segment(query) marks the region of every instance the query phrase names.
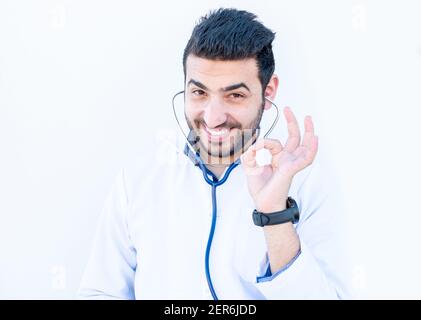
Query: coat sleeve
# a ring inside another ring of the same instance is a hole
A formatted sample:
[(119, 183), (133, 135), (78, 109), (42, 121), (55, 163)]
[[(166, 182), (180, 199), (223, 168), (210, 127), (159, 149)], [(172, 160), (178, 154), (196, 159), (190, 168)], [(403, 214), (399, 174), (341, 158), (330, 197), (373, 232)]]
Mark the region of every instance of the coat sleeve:
[(134, 299), (134, 279), (136, 267), (136, 251), (130, 239), (127, 224), (127, 193), (126, 191), (124, 169), (123, 168), (117, 176), (107, 197), (101, 213), (99, 224), (95, 235), (94, 244), (88, 263), (84, 272), (78, 294), (79, 299)]
[(348, 285), (350, 268), (347, 251), (345, 216), (339, 185), (333, 175), (328, 174), (329, 170), (325, 170), (320, 163), (314, 163), (300, 185), (293, 192), (298, 199), (300, 211), (300, 221), (296, 227), (301, 246), (299, 254), (281, 270), (271, 276), (267, 253), (260, 265), (255, 285), (266, 299), (351, 299)]

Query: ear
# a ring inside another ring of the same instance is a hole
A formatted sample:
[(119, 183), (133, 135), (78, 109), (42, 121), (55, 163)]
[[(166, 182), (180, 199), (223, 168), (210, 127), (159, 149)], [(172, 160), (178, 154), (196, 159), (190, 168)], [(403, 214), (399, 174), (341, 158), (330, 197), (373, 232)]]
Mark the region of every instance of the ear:
[[(265, 89), (264, 96), (268, 98), (272, 101), (276, 100), (275, 99), (279, 83), (279, 79), (277, 75), (275, 74), (273, 74), (268, 84)], [(270, 109), (272, 106), (272, 104), (266, 100), (265, 101), (264, 110)]]

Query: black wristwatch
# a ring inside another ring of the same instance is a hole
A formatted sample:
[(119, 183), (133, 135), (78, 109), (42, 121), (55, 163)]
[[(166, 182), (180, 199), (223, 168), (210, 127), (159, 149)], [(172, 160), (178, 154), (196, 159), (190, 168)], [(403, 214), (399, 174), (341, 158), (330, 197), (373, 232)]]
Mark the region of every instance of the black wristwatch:
[(299, 221), (299, 211), (298, 206), (296, 202), (292, 197), (288, 197), (286, 205), (288, 207), (284, 210), (272, 213), (264, 213), (258, 212), (255, 208), (252, 215), (254, 224), (262, 227), (266, 225), (273, 225), (280, 224), (288, 222), (292, 222), (294, 224)]

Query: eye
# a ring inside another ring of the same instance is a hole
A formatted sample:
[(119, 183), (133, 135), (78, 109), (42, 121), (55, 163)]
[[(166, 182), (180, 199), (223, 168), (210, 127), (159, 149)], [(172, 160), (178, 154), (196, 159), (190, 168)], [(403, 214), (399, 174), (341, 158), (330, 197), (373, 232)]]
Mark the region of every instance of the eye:
[(206, 94), (203, 90), (197, 89), (198, 90), (194, 90), (192, 91), (193, 95), (200, 96), (202, 96)]
[(240, 99), (246, 97), (242, 94), (238, 93), (233, 93), (229, 95), (231, 96), (230, 97), (234, 98), (235, 99)]

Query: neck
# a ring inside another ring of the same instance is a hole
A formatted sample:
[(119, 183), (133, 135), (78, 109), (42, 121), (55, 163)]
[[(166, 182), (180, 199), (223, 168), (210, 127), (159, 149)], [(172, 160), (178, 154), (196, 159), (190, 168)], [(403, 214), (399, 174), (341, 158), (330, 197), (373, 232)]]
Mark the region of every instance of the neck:
[(221, 179), (222, 175), (224, 172), (226, 168), (226, 166), (220, 166), (216, 167), (211, 165), (206, 165), (206, 166), (218, 179), (219, 180)]
[(238, 152), (237, 154), (227, 157), (221, 158), (222, 157), (217, 157), (209, 156), (205, 151), (204, 154), (201, 154), (201, 157), (204, 161), (207, 168), (219, 179), (220, 179), (225, 170), (241, 156), (242, 152)]
[(248, 148), (251, 145), (255, 142), (258, 136), (258, 135), (251, 139), (237, 152), (233, 155), (226, 157), (217, 157), (209, 155), (205, 150), (197, 147), (195, 149), (199, 151), (200, 156), (207, 168), (219, 179), (220, 179), (226, 168), (237, 160)]

